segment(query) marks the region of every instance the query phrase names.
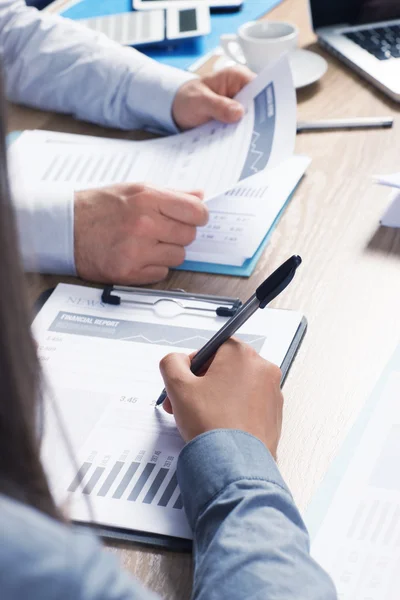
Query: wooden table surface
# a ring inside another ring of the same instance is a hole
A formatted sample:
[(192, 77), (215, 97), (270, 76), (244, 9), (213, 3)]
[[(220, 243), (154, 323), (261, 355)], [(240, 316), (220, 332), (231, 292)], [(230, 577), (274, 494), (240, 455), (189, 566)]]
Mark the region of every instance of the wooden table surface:
[[(269, 14), (269, 18), (292, 21), (300, 27), (300, 44), (324, 56), (330, 65), (322, 81), (298, 93), (298, 119), (363, 116), (395, 115), (394, 129), (384, 130), (306, 134), (298, 135), (296, 150), (312, 157), (313, 162), (279, 224), (253, 275), (247, 279), (175, 271), (160, 287), (184, 288), (188, 291), (238, 296), (244, 300), (271, 270), (293, 253), (300, 254), (304, 261), (294, 284), (274, 303), (275, 307), (302, 310), (309, 320), (308, 331), (284, 388), (285, 398), (284, 430), (279, 452), (279, 466), (300, 508), (304, 511), (326, 472), (339, 447), (399, 341), (400, 321), (400, 230), (379, 227), (379, 220), (388, 203), (389, 190), (371, 183), (371, 174), (399, 171), (398, 150), (400, 132), (399, 105), (393, 103), (317, 46), (309, 25), (306, 0), (286, 0)], [(137, 549), (123, 544), (112, 544), (111, 550), (119, 553), (124, 565), (148, 586), (168, 600), (185, 600), (191, 596), (191, 556)], [(121, 137), (121, 133), (77, 122), (70, 118), (11, 105), (9, 112), (9, 130), (38, 128)], [(39, 286), (44, 290), (62, 279), (55, 277), (43, 277)], [(37, 285), (30, 284), (31, 296), (37, 295)]]

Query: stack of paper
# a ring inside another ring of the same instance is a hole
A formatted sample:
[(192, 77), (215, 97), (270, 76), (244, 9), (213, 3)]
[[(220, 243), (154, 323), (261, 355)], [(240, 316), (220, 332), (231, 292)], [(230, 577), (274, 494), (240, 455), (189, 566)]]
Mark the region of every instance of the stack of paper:
[[(40, 192), (46, 193), (60, 187), (78, 190), (125, 182), (143, 182), (183, 190), (202, 189), (209, 204), (211, 216), (208, 226), (199, 230), (196, 241), (188, 249), (187, 260), (182, 268), (249, 275), (253, 269), (270, 231), (309, 163), (309, 158), (293, 156), (296, 130), (296, 98), (288, 62), (284, 59), (273, 67), (265, 70), (235, 97), (247, 109), (240, 123), (229, 125), (211, 122), (187, 132), (159, 139), (142, 141), (126, 141), (41, 131), (25, 131), (10, 148), (11, 164), (23, 165), (26, 187), (37, 197)], [(17, 180), (21, 170), (15, 168)]]
[(399, 228), (400, 226), (400, 173), (396, 173), (391, 175), (377, 176), (375, 178), (376, 182), (382, 185), (388, 186), (394, 189), (394, 190), (391, 196), (391, 201), (389, 207), (381, 219), (381, 223), (383, 226)]

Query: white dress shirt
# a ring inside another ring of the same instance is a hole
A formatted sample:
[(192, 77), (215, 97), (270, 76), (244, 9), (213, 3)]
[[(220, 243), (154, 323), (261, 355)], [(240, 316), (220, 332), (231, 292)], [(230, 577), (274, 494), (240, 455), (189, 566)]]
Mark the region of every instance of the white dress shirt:
[[(179, 87), (194, 76), (192, 74), (162, 65), (131, 48), (125, 48), (75, 22), (27, 7), (24, 0), (0, 0), (0, 44), (8, 99), (18, 103), (48, 110), (71, 114), (80, 119), (127, 130), (145, 128), (176, 132), (176, 127), (171, 112), (173, 99)], [(74, 210), (73, 190), (61, 189), (56, 192), (54, 188), (50, 191), (43, 190), (29, 197), (29, 190), (16, 194), (15, 200), (22, 252), (25, 268), (46, 273), (75, 274), (73, 232)]]

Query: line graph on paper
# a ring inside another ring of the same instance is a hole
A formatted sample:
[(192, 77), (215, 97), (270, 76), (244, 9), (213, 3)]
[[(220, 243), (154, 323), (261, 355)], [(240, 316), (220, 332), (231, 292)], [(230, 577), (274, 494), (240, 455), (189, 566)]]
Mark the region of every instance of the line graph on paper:
[(266, 167), (270, 158), (273, 144), (276, 124), (276, 113), (274, 84), (272, 82), (254, 98), (254, 123), (251, 142), (243, 169), (240, 178), (242, 180), (260, 171)]
[[(182, 348), (199, 349), (214, 335), (215, 331), (162, 324), (157, 324), (145, 322), (138, 322), (116, 319), (99, 318), (91, 314), (84, 315), (61, 311), (57, 315), (50, 327), (49, 332), (78, 335), (91, 337), (162, 346)], [(237, 334), (238, 338), (252, 346), (259, 353), (266, 340), (265, 336), (246, 334)]]

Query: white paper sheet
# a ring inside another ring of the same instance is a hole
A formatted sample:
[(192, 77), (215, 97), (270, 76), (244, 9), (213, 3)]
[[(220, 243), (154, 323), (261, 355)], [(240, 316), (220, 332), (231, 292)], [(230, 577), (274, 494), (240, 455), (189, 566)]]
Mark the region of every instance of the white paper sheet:
[(288, 61), (284, 59), (273, 67), (264, 71), (241, 91), (238, 98), (246, 108), (246, 114), (239, 123), (229, 125), (212, 122), (183, 133), (154, 140), (138, 141), (122, 141), (41, 131), (24, 132), (11, 147), (10, 154), (22, 159), (25, 166), (24, 176), (31, 188), (65, 185), (80, 189), (121, 182), (148, 182), (157, 185), (184, 190), (204, 189), (207, 200), (231, 188), (239, 181), (266, 168), (273, 168), (292, 155), (295, 138), (296, 100)]
[(381, 220), (381, 225), (396, 228), (400, 228), (400, 194), (396, 192), (391, 195), (390, 200), (390, 204), (383, 216)]
[[(153, 405), (163, 386), (158, 367), (160, 359), (170, 351), (189, 352), (201, 346), (224, 322), (224, 318), (192, 312), (167, 317), (165, 302), (157, 303), (158, 312), (137, 305), (103, 306), (100, 301), (101, 291), (91, 288), (60, 284), (34, 322), (33, 329), (39, 345), (39, 353), (53, 401), (63, 418), (63, 422), (77, 458), (77, 466), (73, 464), (63, 444), (50, 402), (46, 402), (46, 421), (43, 457), (53, 490), (59, 501), (69, 500), (69, 508), (72, 518), (85, 521), (89, 518), (86, 501), (88, 497), (97, 522), (102, 524), (187, 538), (191, 535), (181, 503), (175, 476), (177, 458), (183, 445), (172, 417)], [(301, 315), (295, 312), (266, 309), (255, 314), (243, 327), (239, 335), (272, 362), (281, 365), (301, 321)], [(83, 473), (83, 488), (79, 488), (76, 479), (77, 467)]]
[(255, 253), (265, 236), (272, 226), (292, 192), (305, 172), (311, 161), (307, 156), (293, 156), (274, 169), (268, 169), (246, 179), (224, 194), (209, 201), (210, 219), (206, 226), (198, 229), (196, 240), (187, 248), (186, 259), (188, 260), (240, 266)]
[(312, 545), (312, 554), (329, 573), (336, 584), (340, 600), (395, 600), (399, 599), (400, 581), (400, 377), (400, 372), (394, 370), (389, 377), (381, 397), (370, 417), (359, 444), (338, 487), (329, 509)]
[(378, 183), (382, 185), (383, 185), (396, 188), (400, 188), (400, 172), (388, 175), (378, 175), (374, 177), (374, 180)]

